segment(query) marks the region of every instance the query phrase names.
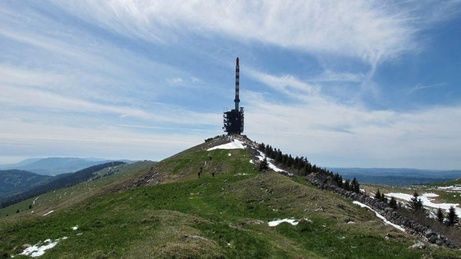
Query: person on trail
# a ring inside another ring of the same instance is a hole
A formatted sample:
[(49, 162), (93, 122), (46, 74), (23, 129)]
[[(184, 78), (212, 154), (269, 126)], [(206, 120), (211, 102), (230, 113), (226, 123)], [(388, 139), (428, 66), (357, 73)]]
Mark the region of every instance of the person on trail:
[(203, 167), (200, 167), (200, 169), (198, 173), (198, 177), (199, 179), (201, 175), (203, 170)]

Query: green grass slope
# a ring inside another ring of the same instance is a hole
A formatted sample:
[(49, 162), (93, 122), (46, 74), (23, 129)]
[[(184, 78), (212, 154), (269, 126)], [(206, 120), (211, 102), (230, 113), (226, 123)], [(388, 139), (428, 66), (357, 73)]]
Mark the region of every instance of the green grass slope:
[(40, 195), (12, 205), (5, 208), (0, 209), (0, 219), (4, 218), (4, 220), (13, 221), (21, 220), (25, 218), (40, 216), (52, 210), (56, 211), (65, 208), (69, 207), (90, 197), (110, 191), (112, 188), (143, 174), (156, 164), (150, 161), (144, 161), (131, 164), (120, 165), (112, 168), (106, 168), (95, 173), (97, 176), (93, 179), (68, 188), (63, 188)]
[[(423, 250), (414, 250), (407, 248), (415, 242), (414, 238), (385, 225), (372, 213), (333, 193), (317, 189), (300, 178), (294, 179), (271, 172), (260, 173), (249, 161), (252, 157), (250, 150), (224, 150), (206, 151), (207, 145), (202, 145), (165, 160), (152, 168), (148, 165), (134, 168), (139, 173), (133, 173), (109, 187), (101, 185), (98, 189), (103, 189), (60, 208), (46, 216), (24, 216), (7, 217), (0, 220), (0, 251), (5, 255), (17, 255), (22, 252), (26, 244), (34, 244), (49, 238), (54, 240), (63, 237), (55, 247), (45, 252), (42, 258), (118, 258), (173, 257), (282, 258), (408, 258), (458, 256), (460, 252), (437, 247), (429, 247)], [(268, 226), (267, 221), (291, 217), (302, 221), (296, 226), (284, 223), (274, 227)], [(144, 180), (144, 186), (134, 188), (131, 183), (140, 183)], [(199, 179), (196, 171), (203, 167), (203, 174)], [(77, 231), (71, 228), (78, 225)]]

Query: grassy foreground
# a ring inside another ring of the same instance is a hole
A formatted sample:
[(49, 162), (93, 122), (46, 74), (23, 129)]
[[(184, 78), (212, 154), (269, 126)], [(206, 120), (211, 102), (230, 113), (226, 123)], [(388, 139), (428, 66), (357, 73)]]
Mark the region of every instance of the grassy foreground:
[[(332, 193), (319, 190), (299, 179), (295, 181), (275, 173), (259, 173), (249, 162), (247, 153), (243, 150), (234, 150), (229, 157), (228, 151), (218, 150), (212, 152), (214, 164), (212, 168), (226, 161), (232, 161), (222, 165), (222, 172), (213, 177), (207, 173), (199, 179), (194, 175), (195, 161), (208, 158), (206, 151), (189, 152), (178, 158), (160, 163), (160, 168), (166, 173), (177, 175), (187, 168), (187, 177), (175, 182), (132, 189), (122, 192), (108, 192), (88, 198), (68, 207), (64, 207), (47, 216), (23, 217), (18, 220), (11, 218), (0, 220), (0, 251), (7, 256), (20, 254), (23, 244), (33, 244), (48, 239), (68, 238), (59, 242), (54, 248), (47, 251), (42, 258), (118, 258), (171, 257), (288, 258), (409, 258), (459, 256), (459, 252), (436, 247), (429, 247), (423, 250), (414, 250), (407, 248), (416, 241), (405, 234), (385, 225), (370, 212)], [(294, 218), (302, 221), (295, 226), (285, 223), (270, 228), (266, 222), (282, 218)], [(71, 229), (78, 225), (77, 231)], [(183, 161), (190, 161), (191, 165)]]

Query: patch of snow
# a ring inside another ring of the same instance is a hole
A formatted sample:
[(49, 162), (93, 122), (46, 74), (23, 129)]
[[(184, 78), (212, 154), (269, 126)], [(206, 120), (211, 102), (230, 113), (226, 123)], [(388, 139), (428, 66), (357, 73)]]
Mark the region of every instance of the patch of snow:
[(82, 234), (84, 233), (80, 232), (75, 235), (79, 236), (84, 235)]
[[(268, 164), (269, 168), (277, 172), (285, 172), (285, 170), (279, 168), (270, 162), (268, 162)], [(292, 176), (292, 174), (289, 175)]]
[[(272, 163), (272, 161), (273, 159), (266, 157), (266, 155), (262, 152), (258, 150), (259, 155), (256, 157), (261, 161), (263, 161), (265, 157), (267, 159), (268, 165), (269, 168), (276, 172), (287, 172), (284, 170), (279, 168)], [(292, 176), (292, 175), (293, 174), (289, 175)]]
[[(437, 209), (439, 208), (448, 211), (451, 206), (455, 207), (456, 213), (457, 215), (461, 215), (461, 208), (458, 208), (459, 204), (455, 203), (435, 203), (431, 201), (434, 200), (428, 197), (429, 196), (424, 196), (424, 194), (418, 197), (421, 201), (424, 207), (432, 209)], [(402, 193), (389, 193), (384, 195), (391, 197), (402, 200), (408, 202), (410, 202), (413, 197), (413, 195)]]
[(207, 149), (207, 151), (217, 150), (218, 149), (223, 149), (227, 150), (232, 149), (244, 149), (245, 147), (242, 142), (237, 139), (234, 139), (232, 142), (220, 145)]
[(252, 161), (250, 158), (249, 163), (254, 164), (253, 159)]
[(35, 205), (36, 201), (38, 200), (39, 196), (38, 196), (33, 200), (32, 205)]
[(54, 210), (51, 210), (46, 213), (42, 215), (45, 216), (46, 216), (54, 212)]
[(26, 248), (20, 255), (23, 255), (33, 257), (38, 257), (44, 255), (46, 250), (48, 250), (56, 246), (60, 240), (66, 240), (67, 238), (66, 236), (59, 239), (59, 238), (55, 240), (47, 239), (46, 240), (42, 242), (38, 242), (38, 243), (32, 246)]
[(451, 192), (461, 192), (461, 186), (439, 186), (441, 187), (437, 187), (437, 189), (446, 191)]
[(428, 216), (429, 218), (436, 219), (438, 218), (436, 214), (432, 211), (429, 211)]
[(78, 230), (78, 225), (74, 226), (70, 229), (72, 229), (74, 231)]
[(279, 219), (275, 220), (268, 222), (268, 224), (270, 227), (274, 227), (280, 224), (285, 222), (290, 224), (293, 225), (297, 225), (299, 222), (297, 220), (293, 219)]
[(230, 153), (228, 153), (229, 158), (232, 154)]
[(246, 173), (239, 173), (235, 174), (235, 176), (245, 176), (249, 174)]
[(434, 193), (423, 193), (422, 196), (429, 198), (434, 198), (439, 197), (439, 195)]
[[(279, 219), (267, 222), (270, 227), (274, 227), (282, 223), (288, 223), (292, 225), (297, 225), (300, 221), (294, 219), (289, 219), (287, 218), (283, 219)], [(303, 219), (311, 224), (312, 222), (310, 219), (306, 218)]]
[(355, 204), (363, 208), (366, 208), (374, 212), (377, 217), (383, 220), (384, 224), (389, 225), (403, 232), (405, 232), (405, 230), (403, 227), (393, 223), (389, 221), (383, 216), (367, 205), (364, 204), (357, 201), (353, 201), (353, 204)]

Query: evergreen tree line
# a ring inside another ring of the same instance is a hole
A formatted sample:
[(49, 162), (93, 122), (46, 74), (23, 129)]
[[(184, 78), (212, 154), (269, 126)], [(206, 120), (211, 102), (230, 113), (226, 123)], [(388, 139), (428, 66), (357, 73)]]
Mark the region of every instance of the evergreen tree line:
[(389, 198), (391, 199), (386, 198), (384, 193), (381, 193), (379, 188), (375, 194), (374, 198), (383, 202), (387, 203), (391, 208), (396, 209), (402, 206), (401, 205), (401, 204), (397, 202), (397, 200), (393, 197)]
[[(356, 178), (351, 181), (347, 179), (343, 179), (343, 177), (337, 173), (334, 173), (326, 169), (322, 168), (310, 163), (305, 157), (294, 157), (288, 154), (282, 153), (280, 149), (274, 148), (269, 145), (262, 143), (258, 145), (258, 149), (272, 159), (278, 164), (280, 164), (288, 168), (295, 169), (295, 174), (302, 176), (307, 176), (308, 174), (315, 173), (322, 174), (331, 179), (331, 183), (346, 190), (360, 193), (360, 185)], [(446, 217), (440, 207), (437, 212), (437, 220), (442, 223), (445, 222), (448, 226), (452, 226), (458, 222), (458, 215), (456, 215), (455, 207), (450, 207)], [(384, 193), (380, 193), (379, 188), (375, 194), (375, 199), (377, 199), (388, 204), (391, 208), (396, 209), (402, 206), (393, 196), (389, 199), (385, 197)], [(424, 212), (424, 208), (420, 198), (416, 191), (409, 204), (410, 208), (415, 212)], [(268, 170), (268, 162), (266, 158), (260, 163), (260, 170)]]
[[(445, 216), (442, 209), (438, 208), (436, 215), (437, 221), (441, 222), (439, 223), (444, 223), (449, 226), (454, 226), (457, 222), (458, 224), (458, 216), (454, 207), (450, 205), (450, 207), (447, 214)], [(409, 204), (411, 209), (415, 212), (419, 212), (421, 213), (425, 211), (421, 200), (418, 193), (414, 191), (413, 197), (411, 199), (410, 204)]]
[[(446, 225), (451, 226), (455, 225), (458, 221), (458, 216), (454, 207), (452, 205), (449, 209), (447, 214), (445, 215), (442, 209), (438, 208), (436, 215), (437, 220), (441, 223), (445, 223)], [(409, 204), (410, 209), (415, 213), (424, 213), (425, 211), (423, 204), (417, 192), (414, 192), (413, 196), (410, 201)], [(391, 199), (386, 198), (384, 194), (378, 189), (375, 194), (374, 198), (386, 203), (388, 203), (390, 207), (396, 209), (401, 207), (401, 204), (397, 202), (395, 198), (391, 196)]]
[[(298, 157), (299, 156), (294, 157), (288, 154), (284, 154), (280, 149), (274, 148), (272, 146), (261, 143), (258, 147), (259, 150), (264, 153), (268, 157), (272, 159), (278, 164), (280, 164), (288, 168), (294, 169), (296, 174), (302, 176), (307, 176), (308, 174), (315, 173), (322, 174), (328, 176), (332, 180), (331, 183), (335, 185), (348, 191), (352, 191), (360, 194), (360, 185), (356, 178), (351, 181), (347, 179), (343, 179), (341, 175), (333, 173), (333, 172), (310, 163), (304, 156)], [(266, 158), (260, 165), (260, 169), (266, 169), (268, 165)]]

